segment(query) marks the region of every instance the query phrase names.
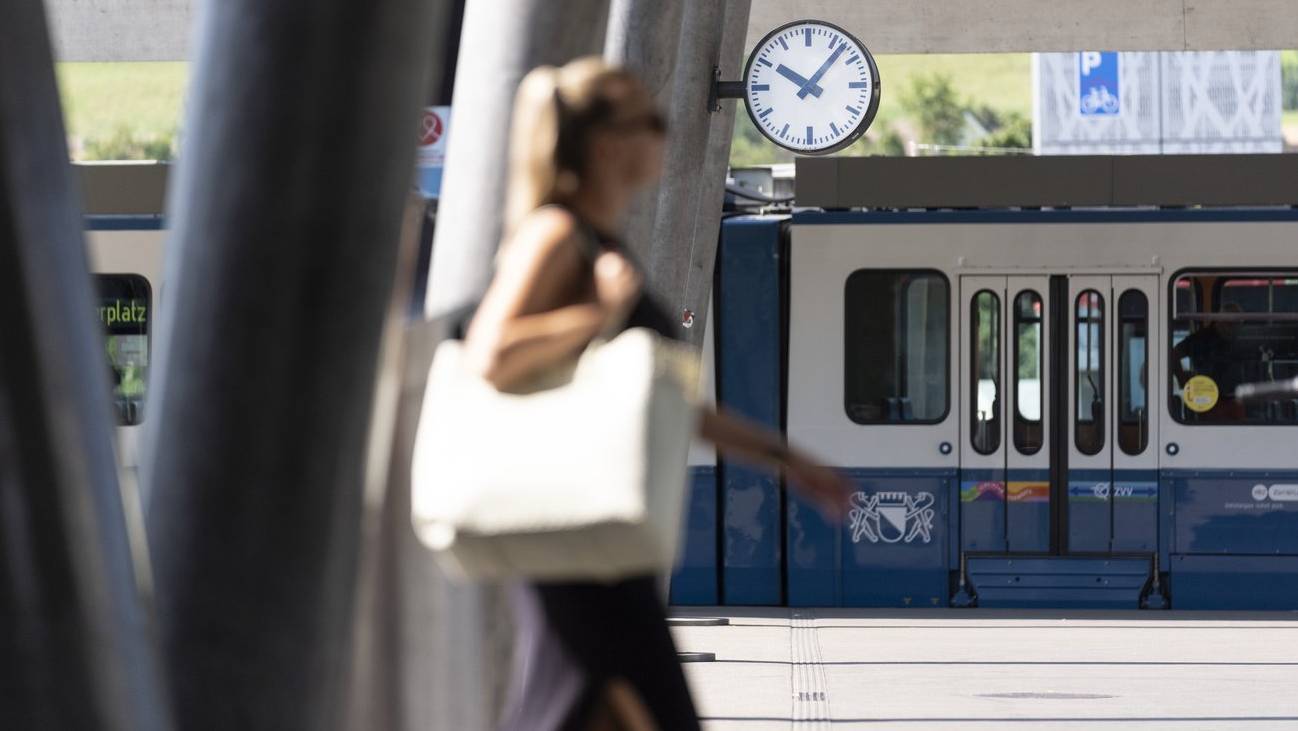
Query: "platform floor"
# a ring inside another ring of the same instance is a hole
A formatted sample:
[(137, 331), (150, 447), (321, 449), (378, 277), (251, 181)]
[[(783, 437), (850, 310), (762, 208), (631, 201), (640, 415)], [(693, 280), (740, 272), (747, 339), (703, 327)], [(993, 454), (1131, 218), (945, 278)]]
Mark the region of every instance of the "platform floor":
[(1017, 610), (815, 610), (720, 608), (672, 608), (672, 617), (729, 617), (731, 626), (672, 628), (680, 651), (714, 652), (717, 661), (684, 665), (707, 731), (843, 729), (1175, 729), (1298, 730), (1298, 612), (1275, 613), (1133, 612), (1052, 612)]

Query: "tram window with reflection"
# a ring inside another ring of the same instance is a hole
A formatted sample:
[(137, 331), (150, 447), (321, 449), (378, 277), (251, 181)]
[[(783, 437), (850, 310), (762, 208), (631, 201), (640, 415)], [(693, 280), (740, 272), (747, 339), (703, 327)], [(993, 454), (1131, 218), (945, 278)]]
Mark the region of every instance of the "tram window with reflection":
[(1001, 437), (1000, 401), (1001, 373), (1000, 296), (988, 290), (982, 290), (974, 295), (971, 313), (972, 383), (976, 385), (970, 397), (975, 401), (972, 411), (971, 438), (974, 449), (981, 454), (992, 454), (999, 449)]
[(99, 299), (98, 315), (106, 336), (105, 343), (114, 407), (119, 425), (132, 426), (142, 423), (149, 357), (149, 327), (151, 316), (151, 288), (147, 278), (134, 274), (100, 274), (95, 276)]
[(858, 424), (937, 423), (944, 419), (948, 411), (949, 377), (949, 283), (940, 272), (923, 270), (866, 270), (858, 270), (848, 277), (845, 290), (845, 409), (849, 418)]
[(1015, 347), (1014, 359), (1015, 367), (1015, 386), (1014, 441), (1016, 449), (1026, 455), (1036, 454), (1043, 446), (1042, 402), (1044, 398), (1044, 380), (1042, 376), (1043, 365), (1044, 327), (1042, 299), (1038, 293), (1027, 289), (1016, 296), (1014, 305)]
[(1075, 442), (1078, 450), (1085, 455), (1096, 455), (1103, 449), (1105, 440), (1105, 411), (1104, 407), (1105, 379), (1104, 359), (1105, 355), (1104, 297), (1096, 290), (1086, 290), (1078, 295), (1076, 300), (1075, 367)]
[(1169, 408), (1173, 418), (1184, 424), (1298, 425), (1298, 400), (1242, 402), (1234, 397), (1235, 389), (1242, 384), (1283, 380), (1298, 376), (1298, 272), (1259, 272), (1241, 271), (1188, 272), (1175, 277), (1172, 283), (1173, 310), (1170, 315)]
[(1135, 456), (1143, 453), (1148, 443), (1149, 420), (1147, 388), (1148, 384), (1148, 300), (1143, 292), (1133, 289), (1123, 292), (1118, 299), (1118, 444), (1120, 449), (1126, 454)]

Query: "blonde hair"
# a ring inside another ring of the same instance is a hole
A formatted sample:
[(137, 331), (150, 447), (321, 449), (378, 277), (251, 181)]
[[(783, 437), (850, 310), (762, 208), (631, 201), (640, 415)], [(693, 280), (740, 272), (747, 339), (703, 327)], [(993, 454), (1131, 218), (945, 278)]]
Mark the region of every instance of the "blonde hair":
[(528, 213), (544, 205), (563, 202), (578, 189), (585, 170), (587, 141), (591, 132), (600, 125), (609, 122), (618, 105), (642, 87), (631, 73), (608, 64), (598, 57), (576, 59), (561, 67), (541, 66), (528, 73), (521, 82), (515, 98), (510, 143), (508, 188), (506, 198), (506, 232), (511, 232)]

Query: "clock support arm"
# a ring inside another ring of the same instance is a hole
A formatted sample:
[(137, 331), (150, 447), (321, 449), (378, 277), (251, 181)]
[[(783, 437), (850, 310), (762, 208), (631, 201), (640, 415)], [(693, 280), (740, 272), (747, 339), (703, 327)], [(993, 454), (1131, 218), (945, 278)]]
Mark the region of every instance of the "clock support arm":
[(720, 99), (742, 99), (745, 94), (745, 85), (743, 81), (721, 81), (719, 68), (714, 67), (714, 80), (710, 90), (709, 109), (713, 112), (719, 112), (721, 108)]

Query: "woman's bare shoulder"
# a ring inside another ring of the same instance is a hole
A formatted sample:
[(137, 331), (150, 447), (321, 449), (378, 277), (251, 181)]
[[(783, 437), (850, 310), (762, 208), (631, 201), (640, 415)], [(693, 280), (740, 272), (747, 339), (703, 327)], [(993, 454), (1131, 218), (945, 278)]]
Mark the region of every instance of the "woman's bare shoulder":
[(566, 258), (581, 252), (578, 247), (580, 232), (580, 224), (572, 213), (558, 206), (546, 206), (531, 212), (520, 221), (510, 238), (508, 256), (512, 259), (532, 262), (552, 260), (557, 257)]

